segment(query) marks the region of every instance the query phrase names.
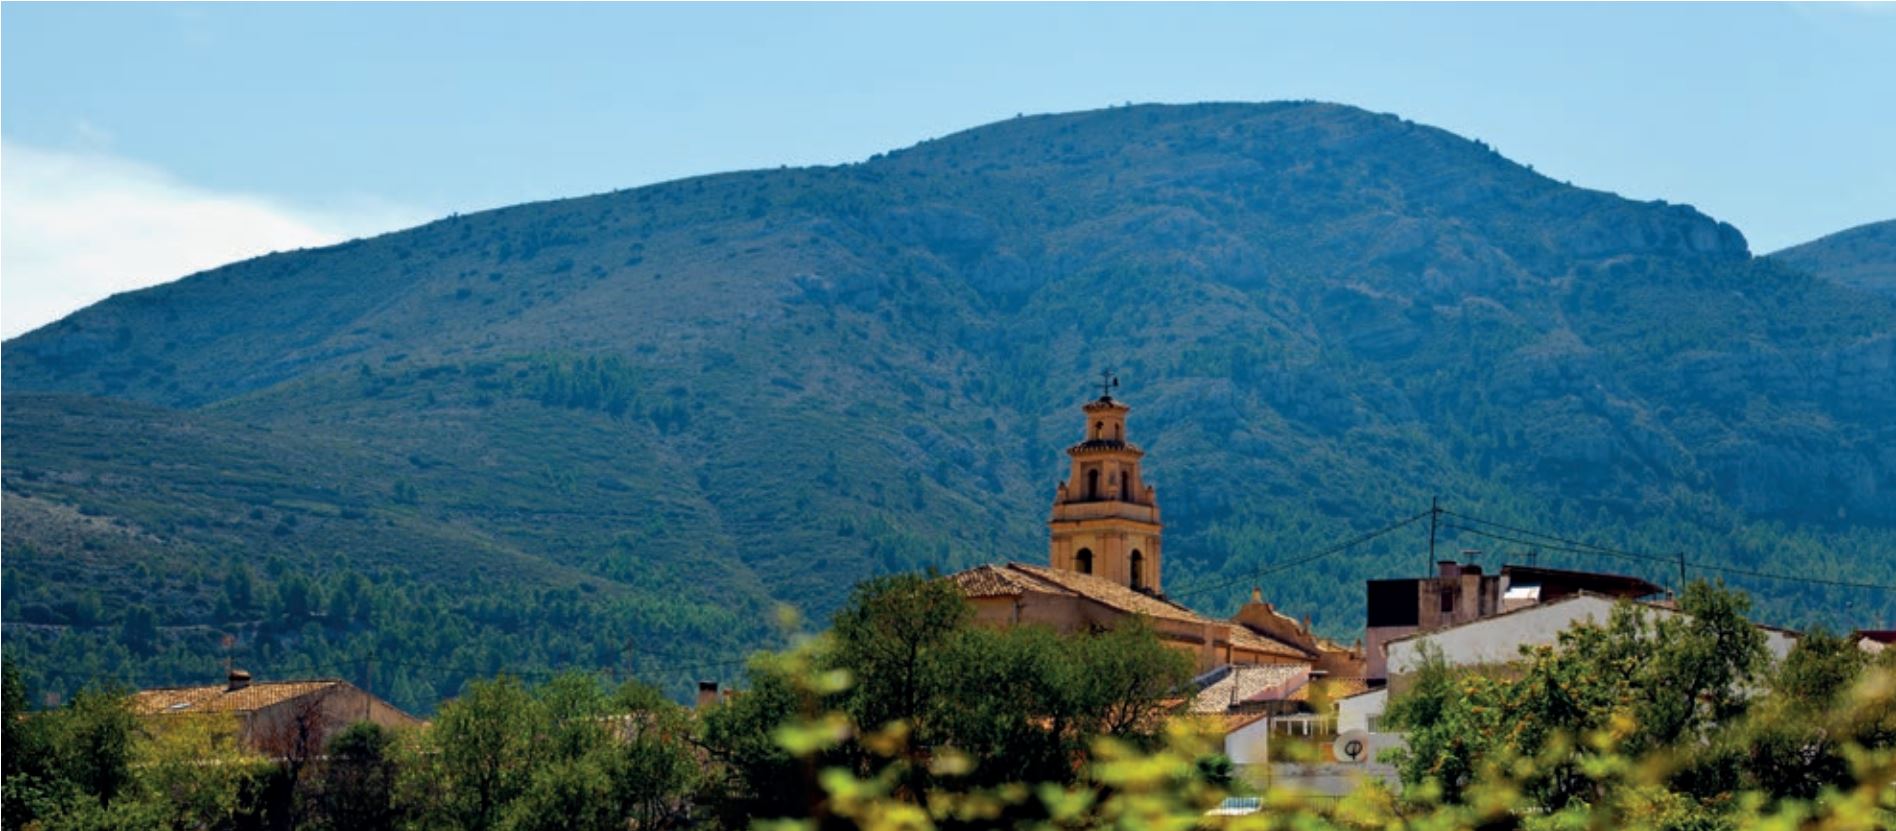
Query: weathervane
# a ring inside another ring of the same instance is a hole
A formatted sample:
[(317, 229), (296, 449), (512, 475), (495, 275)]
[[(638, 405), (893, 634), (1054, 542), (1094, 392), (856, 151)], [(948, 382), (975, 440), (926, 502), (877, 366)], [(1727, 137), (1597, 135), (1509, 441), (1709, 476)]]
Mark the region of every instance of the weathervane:
[(1108, 368), (1101, 371), (1102, 400), (1110, 399), (1110, 392), (1119, 386), (1119, 382), (1115, 374), (1115, 370)]

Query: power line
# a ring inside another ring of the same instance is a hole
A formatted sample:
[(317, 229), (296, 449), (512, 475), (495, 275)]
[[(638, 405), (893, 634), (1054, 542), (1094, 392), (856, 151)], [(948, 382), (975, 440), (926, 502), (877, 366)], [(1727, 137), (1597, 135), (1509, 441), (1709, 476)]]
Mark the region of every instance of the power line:
[(1249, 580), (1255, 580), (1270, 574), (1302, 566), (1365, 543), (1413, 523), (1433, 514), (1433, 509), (1417, 513), (1374, 530), (1297, 559), (1266, 567), (1261, 566), (1246, 574), (1224, 580), (1197, 586), (1167, 595), (1173, 598), (1187, 597), (1226, 587)]
[(1496, 521), (1443, 509), (1441, 513), (1469, 521), (1515, 533), (1544, 538), (1560, 544), (1574, 546), (1639, 559), (1660, 559), (1669, 563), (1674, 561), (1674, 557), (1658, 557), (1621, 550), (1577, 540), (1570, 539), (1547, 533), (1505, 524)]
[(1545, 549), (1585, 555), (1614, 557), (1669, 565), (1680, 564), (1693, 568), (1756, 578), (1849, 588), (1896, 591), (1896, 584), (1887, 584), (1791, 575), (1687, 560), (1681, 556), (1665, 556), (1621, 550), (1568, 539), (1547, 533), (1512, 527), (1496, 522), (1453, 512), (1444, 511), (1455, 517), (1542, 539), (1524, 539), (1464, 525), (1451, 524), (1446, 527), (1488, 538)]

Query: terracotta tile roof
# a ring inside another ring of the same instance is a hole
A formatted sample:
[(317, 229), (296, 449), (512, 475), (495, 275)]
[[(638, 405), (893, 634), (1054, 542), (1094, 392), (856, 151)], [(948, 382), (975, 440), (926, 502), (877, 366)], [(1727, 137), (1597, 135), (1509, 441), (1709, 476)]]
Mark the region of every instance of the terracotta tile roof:
[(140, 691), (130, 697), (130, 706), (134, 713), (142, 715), (217, 713), (239, 714), (253, 712), (346, 683), (336, 679), (317, 679), (304, 681), (256, 682), (236, 691), (229, 691), (226, 684), (191, 687), (156, 688)]
[(1029, 591), (1054, 594), (1071, 595), (1075, 593), (1058, 585), (1038, 578), (1031, 574), (1004, 565), (983, 565), (958, 572), (949, 576), (968, 597), (1016, 596)]
[(1194, 696), (1187, 708), (1190, 713), (1219, 713), (1228, 712), (1238, 705), (1266, 700), (1278, 700), (1273, 694), (1279, 694), (1308, 675), (1308, 666), (1299, 664), (1280, 665), (1230, 666), (1220, 675), (1214, 678)]
[(1243, 625), (1232, 625), (1231, 642), (1236, 647), (1274, 656), (1307, 660), (1315, 656), (1291, 645), (1259, 635)]
[(1084, 597), (1122, 612), (1189, 624), (1210, 625), (1229, 632), (1232, 645), (1240, 649), (1276, 657), (1304, 660), (1314, 658), (1313, 654), (1276, 640), (1261, 636), (1233, 622), (1207, 618), (1179, 604), (1132, 589), (1101, 577), (1022, 563), (1008, 563), (1003, 565), (982, 565), (949, 575), (968, 597), (1018, 596), (1027, 592)]
[(1185, 607), (1131, 589), (1116, 582), (1096, 576), (1019, 563), (1008, 563), (1005, 569), (1026, 574), (1121, 611), (1159, 619), (1202, 624), (1225, 624), (1201, 616)]

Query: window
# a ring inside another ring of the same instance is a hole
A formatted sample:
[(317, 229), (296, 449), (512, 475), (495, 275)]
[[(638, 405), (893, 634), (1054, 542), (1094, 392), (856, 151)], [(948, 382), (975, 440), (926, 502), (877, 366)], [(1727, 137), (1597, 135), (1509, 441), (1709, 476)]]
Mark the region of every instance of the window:
[(1087, 471), (1087, 500), (1098, 500), (1100, 492), (1099, 486), (1100, 472), (1099, 468), (1094, 468)]
[(1093, 554), (1089, 548), (1082, 548), (1077, 553), (1075, 557), (1076, 567), (1079, 572), (1085, 574), (1093, 574)]
[(1454, 612), (1455, 600), (1455, 594), (1453, 590), (1444, 589), (1440, 593), (1440, 609), (1441, 613), (1448, 614)]
[(1143, 572), (1143, 555), (1138, 549), (1134, 549), (1131, 554), (1130, 567), (1131, 588), (1144, 589)]

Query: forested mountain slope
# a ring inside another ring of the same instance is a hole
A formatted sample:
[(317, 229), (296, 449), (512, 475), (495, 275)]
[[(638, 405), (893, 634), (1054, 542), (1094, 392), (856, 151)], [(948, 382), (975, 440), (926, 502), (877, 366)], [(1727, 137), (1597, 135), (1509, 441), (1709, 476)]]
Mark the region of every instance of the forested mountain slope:
[(1770, 258), (1820, 277), (1849, 286), (1896, 297), (1896, 220), (1886, 220), (1845, 230), (1771, 254)]
[[(843, 167), (740, 172), (470, 215), (325, 249), (271, 255), (111, 299), (4, 345), (8, 644), (56, 684), (115, 667), (138, 676), (215, 672), (214, 632), (242, 629), (236, 650), (265, 674), (380, 654), (419, 701), (455, 686), (467, 666), (620, 665), (678, 684), (776, 632), (768, 607), (780, 600), (821, 615), (856, 580), (875, 572), (1044, 556), (1044, 518), (1093, 372), (1115, 365), (1168, 522), (1168, 587), (1234, 578), (1238, 587), (1186, 599), (1215, 613), (1242, 599), (1242, 575), (1420, 509), (1438, 493), (1450, 506), (1614, 545), (1805, 576), (1896, 581), (1896, 302), (1750, 255), (1740, 233), (1685, 206), (1634, 202), (1552, 181), (1476, 142), (1390, 116), (1315, 102), (1140, 107), (1011, 119)], [(1361, 626), (1361, 578), (1417, 571), (1426, 540), (1407, 532), (1266, 580), (1272, 600), (1345, 637)], [(1888, 623), (1896, 614), (1888, 592), (1747, 580), (1777, 622)], [(359, 581), (386, 596), (360, 617), (219, 608), (237, 565), (248, 563), (267, 599), (304, 574), (326, 602)], [(1542, 554), (1542, 560), (1667, 578), (1666, 566)], [(149, 644), (124, 625), (125, 603), (151, 605), (162, 635)], [(461, 641), (405, 625), (420, 612), (456, 624)], [(59, 602), (98, 591), (94, 630)], [(532, 593), (554, 591), (573, 621), (553, 621)], [(1505, 546), (1444, 534), (1447, 549)]]

